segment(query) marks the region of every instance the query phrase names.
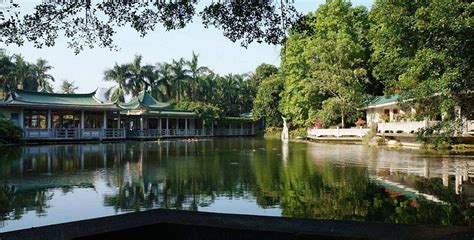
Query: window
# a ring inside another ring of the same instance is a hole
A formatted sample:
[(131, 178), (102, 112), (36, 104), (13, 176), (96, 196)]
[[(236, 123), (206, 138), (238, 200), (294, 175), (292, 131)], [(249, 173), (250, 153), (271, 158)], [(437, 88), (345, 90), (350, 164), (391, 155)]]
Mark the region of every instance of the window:
[(93, 129), (102, 128), (103, 124), (103, 112), (85, 112), (84, 115), (85, 115), (84, 128), (91, 128)]
[(47, 111), (28, 110), (24, 110), (24, 127), (29, 128), (46, 129), (47, 127)]
[(80, 128), (81, 119), (81, 115), (80, 112), (76, 111), (53, 111), (51, 112), (52, 122), (52, 127), (55, 128)]

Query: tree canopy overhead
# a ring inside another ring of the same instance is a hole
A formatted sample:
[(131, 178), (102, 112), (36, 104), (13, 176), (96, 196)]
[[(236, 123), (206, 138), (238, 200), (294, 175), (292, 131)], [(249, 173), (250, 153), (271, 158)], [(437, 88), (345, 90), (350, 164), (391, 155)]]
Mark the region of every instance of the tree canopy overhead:
[(26, 41), (31, 42), (38, 48), (45, 46), (54, 46), (61, 34), (68, 39), (68, 46), (73, 48), (77, 54), (85, 48), (97, 46), (116, 49), (113, 38), (118, 28), (128, 26), (135, 29), (142, 37), (160, 25), (167, 31), (184, 28), (187, 24), (193, 21), (195, 16), (200, 17), (205, 28), (213, 26), (223, 31), (224, 36), (235, 42), (240, 41), (241, 45), (246, 47), (253, 42), (265, 42), (269, 44), (278, 44), (282, 42), (285, 36), (285, 31), (298, 19), (299, 15), (292, 3), (286, 0), (277, 1), (265, 0), (235, 1), (217, 1), (204, 4), (203, 9), (198, 11), (198, 1), (163, 1), (159, 0), (149, 1), (131, 1), (127, 0), (111, 1), (98, 1), (84, 0), (80, 1), (43, 1), (35, 6), (32, 13), (26, 12), (21, 7), (22, 3), (11, 1), (0, 8), (0, 43), (22, 45)]

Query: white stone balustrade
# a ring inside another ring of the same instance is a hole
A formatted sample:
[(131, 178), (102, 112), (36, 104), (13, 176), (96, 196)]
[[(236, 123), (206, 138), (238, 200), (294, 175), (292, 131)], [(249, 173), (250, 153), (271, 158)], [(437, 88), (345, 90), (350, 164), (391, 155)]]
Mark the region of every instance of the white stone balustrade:
[(405, 133), (412, 134), (417, 132), (421, 129), (427, 127), (432, 126), (438, 123), (437, 121), (410, 121), (406, 122), (394, 122), (378, 123), (377, 126), (377, 132), (380, 133)]
[(370, 130), (371, 129), (365, 128), (345, 128), (327, 129), (309, 128), (307, 131), (308, 136), (321, 137), (338, 137), (336, 138), (343, 137), (360, 137), (360, 138), (367, 134)]

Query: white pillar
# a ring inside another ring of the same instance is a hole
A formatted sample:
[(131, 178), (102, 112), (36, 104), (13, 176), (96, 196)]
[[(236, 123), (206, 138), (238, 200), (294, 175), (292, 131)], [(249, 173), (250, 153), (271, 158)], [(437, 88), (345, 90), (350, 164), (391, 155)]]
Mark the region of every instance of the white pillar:
[(180, 119), (176, 118), (176, 123), (175, 132), (176, 130), (175, 134), (176, 136), (179, 135), (179, 120)]
[(143, 131), (143, 117), (140, 117), (140, 130)]
[(185, 135), (189, 134), (188, 133), (187, 131), (188, 127), (187, 129), (188, 120), (189, 119), (185, 118)]
[(80, 128), (83, 129), (84, 129), (85, 125), (85, 115), (84, 110), (81, 110), (81, 119)]
[(211, 136), (215, 135), (214, 134), (214, 123), (212, 120), (211, 125)]
[(106, 129), (107, 127), (107, 111), (104, 111), (103, 120), (104, 121), (103, 125), (103, 129)]
[(166, 135), (170, 134), (169, 133), (169, 118), (166, 118)]
[(51, 109), (48, 109), (47, 118), (47, 128), (50, 129), (52, 128), (52, 122)]
[(240, 136), (241, 135), (243, 135), (243, 122), (241, 122)]
[(119, 128), (120, 130), (121, 126), (121, 120), (120, 111), (118, 111), (117, 114), (118, 114), (117, 119), (118, 119), (117, 122), (118, 120), (117, 128)]
[(201, 118), (202, 126), (202, 135), (205, 135), (205, 127), (204, 122)]
[(158, 128), (161, 133), (162, 127), (162, 119), (160, 118), (158, 118)]
[(24, 110), (22, 107), (20, 111), (19, 122), (20, 126), (23, 130), (24, 126)]

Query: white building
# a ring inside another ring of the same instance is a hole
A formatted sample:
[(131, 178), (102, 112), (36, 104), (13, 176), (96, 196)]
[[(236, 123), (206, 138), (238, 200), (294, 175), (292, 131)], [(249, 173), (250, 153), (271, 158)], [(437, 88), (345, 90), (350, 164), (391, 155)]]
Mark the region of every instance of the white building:
[[(416, 106), (412, 105), (407, 108), (402, 109), (400, 105), (399, 98), (400, 98), (398, 94), (392, 94), (394, 95), (380, 96), (375, 97), (365, 108), (367, 124), (368, 128), (377, 127), (377, 133), (415, 133), (422, 128), (432, 126), (436, 124), (443, 119), (442, 114), (432, 119), (425, 119), (421, 120), (416, 117)], [(470, 119), (463, 119), (463, 125), (462, 134), (467, 135), (474, 134), (474, 121)], [(461, 118), (460, 109), (457, 109), (455, 114)]]

